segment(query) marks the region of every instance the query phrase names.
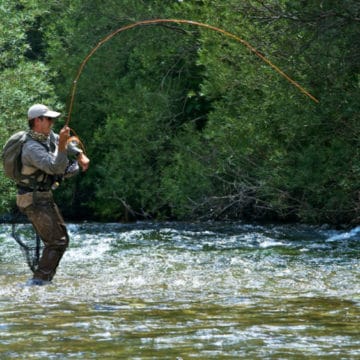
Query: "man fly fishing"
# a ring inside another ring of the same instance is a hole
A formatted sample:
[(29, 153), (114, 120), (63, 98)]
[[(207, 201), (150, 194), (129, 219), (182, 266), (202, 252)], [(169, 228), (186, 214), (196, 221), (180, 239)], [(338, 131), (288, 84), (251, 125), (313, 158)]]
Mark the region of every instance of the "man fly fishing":
[(52, 130), (54, 122), (61, 114), (51, 110), (47, 106), (40, 104), (34, 104), (28, 111), (29, 130), (27, 134), (27, 138), (22, 147), (21, 160), (22, 166), (21, 170), (22, 178), (17, 184), (18, 191), (17, 198), (17, 205), (21, 212), (27, 216), (44, 245), (43, 251), (36, 269), (34, 269), (33, 278), (28, 281), (27, 285), (42, 285), (51, 281), (54, 276), (59, 263), (69, 243), (69, 238), (63, 218), (53, 198), (52, 189), (58, 186), (62, 179), (77, 174), (80, 166), (84, 172), (88, 169), (90, 160), (74, 141), (69, 141), (70, 133), (70, 128), (66, 125), (60, 130), (59, 134), (55, 134)]

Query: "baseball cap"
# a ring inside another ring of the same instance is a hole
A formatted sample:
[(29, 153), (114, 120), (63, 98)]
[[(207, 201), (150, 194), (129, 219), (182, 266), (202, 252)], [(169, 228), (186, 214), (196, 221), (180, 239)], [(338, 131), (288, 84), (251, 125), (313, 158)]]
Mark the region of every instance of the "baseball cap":
[(36, 104), (32, 106), (31, 106), (28, 111), (28, 120), (34, 119), (34, 118), (43, 116), (51, 118), (56, 118), (60, 116), (62, 114), (61, 113), (51, 110), (46, 106), (42, 104)]

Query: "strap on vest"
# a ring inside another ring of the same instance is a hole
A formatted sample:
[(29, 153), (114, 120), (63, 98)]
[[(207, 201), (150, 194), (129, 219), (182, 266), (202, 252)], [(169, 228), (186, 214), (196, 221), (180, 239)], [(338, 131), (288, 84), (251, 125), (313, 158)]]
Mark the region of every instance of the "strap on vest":
[[(17, 185), (18, 193), (19, 195), (24, 194), (30, 192), (41, 191), (39, 192), (49, 191), (56, 179), (56, 175), (50, 175), (38, 169), (36, 172), (30, 175), (22, 175), (23, 180), (29, 180), (29, 183), (23, 184), (22, 185), (21, 180)], [(55, 151), (56, 147), (54, 134), (51, 130), (50, 137), (50, 147), (43, 143), (39, 141), (37, 142), (40, 144), (48, 151), (46, 152)], [(43, 180), (40, 182), (36, 179), (41, 175), (43, 175)], [(32, 139), (36, 141), (36, 139)]]

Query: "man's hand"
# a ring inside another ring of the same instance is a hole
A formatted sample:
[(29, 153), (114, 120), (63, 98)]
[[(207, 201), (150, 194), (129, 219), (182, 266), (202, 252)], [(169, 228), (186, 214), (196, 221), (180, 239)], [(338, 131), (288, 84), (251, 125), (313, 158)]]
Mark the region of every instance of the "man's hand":
[(78, 155), (77, 160), (79, 164), (82, 169), (82, 171), (86, 171), (88, 169), (90, 161), (88, 157), (82, 152)]
[(64, 126), (60, 131), (59, 135), (59, 139), (58, 150), (61, 152), (66, 152), (67, 141), (70, 135), (70, 129), (68, 126)]

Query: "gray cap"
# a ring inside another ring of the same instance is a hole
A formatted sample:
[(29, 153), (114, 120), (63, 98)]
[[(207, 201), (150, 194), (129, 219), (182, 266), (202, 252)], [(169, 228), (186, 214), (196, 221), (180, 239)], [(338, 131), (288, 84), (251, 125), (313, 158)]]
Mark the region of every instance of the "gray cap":
[(60, 116), (62, 114), (61, 113), (50, 110), (48, 107), (42, 104), (36, 104), (32, 106), (31, 106), (28, 111), (28, 120), (43, 116), (51, 118), (56, 118)]

